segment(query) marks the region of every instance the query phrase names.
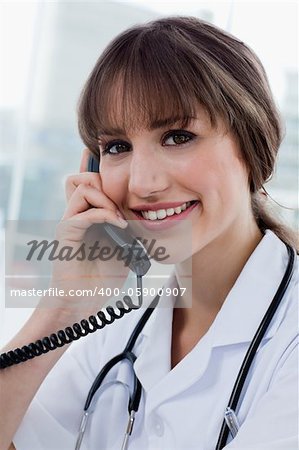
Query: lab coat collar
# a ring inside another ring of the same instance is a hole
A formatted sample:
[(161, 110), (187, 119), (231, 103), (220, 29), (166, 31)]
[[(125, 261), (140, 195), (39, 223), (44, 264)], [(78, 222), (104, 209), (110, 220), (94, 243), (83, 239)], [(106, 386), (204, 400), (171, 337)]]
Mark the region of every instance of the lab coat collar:
[[(186, 366), (186, 377), (181, 381), (183, 385), (189, 384), (194, 377), (198, 379), (203, 373), (207, 367), (212, 349), (216, 347), (250, 342), (255, 334), (258, 327), (276, 292), (285, 271), (288, 260), (287, 249), (281, 240), (270, 230), (266, 230), (265, 235), (251, 255), (227, 297), (210, 328), (190, 353), (171, 372), (175, 372), (182, 363)], [(145, 389), (149, 389), (170, 372), (171, 365), (171, 344), (172, 334), (173, 298), (162, 295), (159, 303), (164, 307), (157, 308), (141, 333), (143, 340), (140, 353), (134, 366), (137, 374)], [(283, 317), (286, 307), (285, 301), (277, 311), (275, 318), (266, 333), (263, 339), (270, 339), (275, 333)], [(170, 287), (178, 286), (174, 270), (165, 286)], [(198, 370), (194, 371), (194, 358), (199, 358)]]
[[(219, 346), (236, 344), (240, 343), (251, 342), (267, 310), (271, 303), (284, 275), (288, 262), (288, 253), (285, 245), (271, 230), (267, 230), (265, 235), (248, 260), (242, 271), (228, 295), (213, 324), (214, 331), (213, 346)], [(286, 302), (282, 302), (273, 320), (265, 334), (263, 340), (272, 338), (280, 324), (287, 306)]]

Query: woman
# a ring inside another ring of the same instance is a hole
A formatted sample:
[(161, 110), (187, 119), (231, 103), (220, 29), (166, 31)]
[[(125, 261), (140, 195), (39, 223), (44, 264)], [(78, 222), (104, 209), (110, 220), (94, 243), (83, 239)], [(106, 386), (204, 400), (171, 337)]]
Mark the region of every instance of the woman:
[[(284, 242), (296, 247), (296, 237), (268, 211), (263, 186), (271, 177), (282, 137), (279, 116), (274, 104), (264, 69), (255, 54), (242, 42), (214, 26), (192, 17), (170, 17), (133, 27), (116, 37), (101, 55), (86, 84), (79, 103), (79, 130), (87, 148), (82, 156), (81, 173), (70, 177), (66, 185), (68, 204), (62, 222), (80, 218), (87, 227), (96, 222), (108, 222), (126, 228), (119, 218), (155, 227), (158, 232), (170, 216), (182, 214), (189, 221), (192, 244), (191, 253), (176, 257), (175, 268), (166, 285), (172, 289), (183, 284), (183, 277), (192, 265), (192, 290), (181, 298), (183, 306), (191, 301), (188, 308), (178, 308), (174, 297), (161, 296), (160, 303), (169, 307), (155, 310), (136, 341), (134, 352), (137, 357), (134, 368), (144, 390), (129, 445), (130, 449), (190, 449), (213, 450), (216, 445), (225, 410), (239, 370), (250, 343), (283, 277), (289, 259)], [(74, 449), (86, 396), (94, 379), (106, 362), (122, 351), (144, 311), (138, 310), (100, 331), (72, 344), (64, 355), (65, 347), (1, 372), (6, 407), (1, 450), (13, 443), (17, 449)], [(264, 336), (251, 368), (236, 412), (240, 427), (235, 438), (229, 435), (225, 449), (281, 450), (297, 448), (297, 289), (298, 277), (295, 272), (280, 306)], [(119, 382), (132, 386), (132, 374), (126, 361), (111, 370), (106, 382), (116, 381), (113, 388), (102, 390), (80, 448), (120, 449), (127, 421), (127, 392)], [(7, 349), (23, 345), (79, 320), (79, 312), (62, 303), (60, 309), (45, 312), (37, 310)], [(90, 153), (100, 160), (100, 174), (86, 172)], [(82, 226), (69, 240), (80, 241), (85, 231)], [(61, 270), (58, 265), (53, 280), (54, 286)]]

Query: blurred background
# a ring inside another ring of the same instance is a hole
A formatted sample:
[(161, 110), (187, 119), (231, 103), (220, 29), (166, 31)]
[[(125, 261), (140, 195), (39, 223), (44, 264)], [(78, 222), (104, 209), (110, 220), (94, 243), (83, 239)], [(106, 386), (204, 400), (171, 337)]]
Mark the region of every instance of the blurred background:
[[(58, 220), (62, 215), (65, 207), (64, 190), (64, 180), (67, 175), (78, 171), (83, 145), (77, 132), (76, 105), (80, 91), (97, 58), (108, 42), (120, 32), (132, 25), (165, 15), (191, 15), (205, 19), (231, 32), (250, 46), (257, 53), (264, 65), (277, 103), (283, 116), (285, 127), (285, 136), (281, 149), (275, 176), (266, 187), (271, 196), (287, 208), (275, 207), (286, 222), (297, 228), (299, 223), (298, 200), (298, 37), (298, 6), (296, 1), (247, 1), (237, 0), (217, 2), (140, 0), (136, 1), (46, 1), (28, 2), (0, 1), (0, 61), (1, 65), (0, 82), (0, 232), (2, 245), (4, 249), (4, 220)], [(28, 310), (10, 310), (6, 307), (2, 296), (0, 314), (6, 318), (0, 339), (7, 341), (29, 314)], [(3, 261), (0, 267), (3, 275), (4, 267)]]

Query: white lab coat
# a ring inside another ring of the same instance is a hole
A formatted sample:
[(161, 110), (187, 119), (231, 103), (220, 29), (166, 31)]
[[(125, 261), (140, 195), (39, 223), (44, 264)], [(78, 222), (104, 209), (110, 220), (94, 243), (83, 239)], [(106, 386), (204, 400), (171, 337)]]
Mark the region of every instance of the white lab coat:
[[(170, 359), (172, 316), (172, 298), (161, 297), (160, 302), (171, 307), (156, 309), (137, 340), (134, 350), (137, 356), (135, 371), (143, 386), (143, 394), (129, 446), (130, 450), (214, 450), (217, 441), (225, 409), (241, 364), (250, 343), (282, 279), (288, 260), (286, 247), (272, 231), (268, 231), (250, 257), (209, 330), (188, 355), (170, 371)], [(241, 426), (236, 439), (228, 438), (227, 450), (297, 450), (298, 446), (298, 259), (295, 274), (274, 319), (267, 331), (256, 356), (243, 392), (237, 413)], [(41, 387), (23, 420), (13, 440), (17, 450), (63, 450), (74, 449), (77, 433), (86, 396), (94, 379), (105, 362), (122, 351), (134, 327), (144, 310), (132, 312), (112, 325), (73, 344), (52, 370)], [(118, 384), (105, 390), (98, 401), (81, 448), (87, 450), (120, 449), (128, 417), (126, 390)], [(127, 363), (123, 362), (113, 369), (106, 381), (117, 380), (131, 385), (132, 377)], [(177, 286), (174, 271), (168, 282), (168, 287)]]

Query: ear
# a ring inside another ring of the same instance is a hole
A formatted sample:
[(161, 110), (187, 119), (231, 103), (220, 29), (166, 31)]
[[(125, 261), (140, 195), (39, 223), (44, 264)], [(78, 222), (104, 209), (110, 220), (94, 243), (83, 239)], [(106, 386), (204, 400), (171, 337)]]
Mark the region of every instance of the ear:
[(92, 154), (88, 148), (85, 148), (83, 151), (81, 159), (80, 168), (80, 173), (85, 172), (87, 171), (89, 155), (90, 157)]

